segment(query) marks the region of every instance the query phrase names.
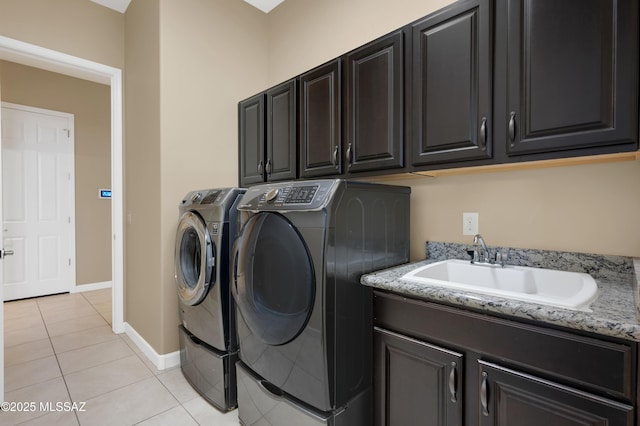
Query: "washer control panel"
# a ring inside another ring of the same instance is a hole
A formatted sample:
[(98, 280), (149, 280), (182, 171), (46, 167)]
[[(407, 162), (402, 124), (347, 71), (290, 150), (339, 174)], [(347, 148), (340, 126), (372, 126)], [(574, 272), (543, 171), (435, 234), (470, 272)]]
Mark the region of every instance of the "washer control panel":
[(220, 208), (224, 207), (229, 203), (235, 201), (239, 195), (243, 194), (246, 190), (242, 188), (220, 188), (218, 189), (206, 189), (189, 192), (181, 201), (179, 208), (184, 210), (192, 208), (201, 208), (205, 209)]
[(319, 185), (311, 185), (307, 186), (290, 186), (282, 188), (274, 188), (265, 193), (265, 201), (268, 203), (297, 204), (311, 204), (315, 195), (318, 191)]
[(239, 205), (238, 209), (253, 210), (317, 210), (325, 207), (335, 190), (339, 184), (340, 180), (318, 180), (316, 181), (304, 181), (262, 185), (250, 188), (244, 196)]
[(192, 191), (182, 200), (181, 205), (207, 205), (214, 204), (221, 194), (225, 194), (225, 190), (200, 190), (198, 191)]

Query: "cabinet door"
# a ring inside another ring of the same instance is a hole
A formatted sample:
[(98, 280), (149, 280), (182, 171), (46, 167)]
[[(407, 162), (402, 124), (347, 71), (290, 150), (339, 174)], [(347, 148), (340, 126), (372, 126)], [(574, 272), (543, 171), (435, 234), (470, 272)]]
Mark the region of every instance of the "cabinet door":
[(482, 426), (501, 425), (536, 426), (542, 425), (565, 426), (590, 425), (629, 426), (633, 424), (634, 414), (633, 407), (599, 397), (551, 382), (479, 360), (479, 402), (478, 424)]
[(265, 98), (263, 93), (240, 102), (239, 107), (239, 185), (244, 186), (252, 184), (264, 182), (265, 177), (264, 172), (265, 135), (264, 128), (264, 124), (265, 120), (264, 113)]
[(490, 0), (470, 0), (456, 3), (412, 25), (412, 53), (413, 61), (411, 77), (412, 109), (412, 162), (414, 166), (479, 159), (492, 158), (491, 122), (492, 36), (491, 23), (492, 9)]
[(637, 0), (509, 0), (507, 23), (507, 79), (507, 112), (496, 125), (507, 139), (508, 155), (535, 153), (601, 146), (627, 144), (632, 150), (637, 144), (637, 113), (638, 11)]
[(347, 115), (346, 119), (345, 156), (348, 172), (355, 172), (403, 167), (404, 163), (403, 82), (403, 64), (404, 60), (402, 31), (398, 31), (360, 48), (346, 56), (345, 96)]
[(462, 355), (376, 327), (374, 331), (374, 407), (375, 425), (402, 426), (406, 425), (445, 426), (462, 425), (463, 388), (461, 380), (464, 376)]
[(341, 162), (340, 158), (341, 144), (341, 60), (336, 60), (319, 67), (300, 76), (300, 177), (317, 177), (341, 174)]
[(292, 180), (297, 178), (297, 107), (296, 80), (294, 79), (267, 90), (266, 97), (267, 125), (265, 169), (266, 181)]

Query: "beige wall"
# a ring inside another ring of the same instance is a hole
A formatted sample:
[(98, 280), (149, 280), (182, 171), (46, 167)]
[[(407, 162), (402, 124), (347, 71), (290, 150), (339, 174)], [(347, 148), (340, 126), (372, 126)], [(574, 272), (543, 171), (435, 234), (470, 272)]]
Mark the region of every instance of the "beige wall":
[(104, 85), (74, 78), (10, 62), (0, 61), (0, 86), (2, 86), (2, 101), (74, 114), (75, 134), (76, 256), (76, 281), (78, 285), (111, 281), (111, 201), (98, 199), (98, 189), (110, 187), (111, 178), (110, 127), (110, 88)]
[[(633, 256), (640, 256), (640, 162), (635, 162), (496, 173), (402, 180), (396, 183), (412, 186), (412, 259), (424, 258), (424, 244), (426, 240), (471, 243), (470, 238), (462, 235), (462, 213), (468, 211), (479, 212), (479, 228), (489, 245), (496, 245)], [(269, 86), (274, 84), (312, 68), (448, 4), (450, 0), (324, 0), (287, 0), (269, 14)]]
[(179, 202), (186, 193), (194, 189), (237, 185), (237, 101), (254, 93), (266, 86), (267, 42), (267, 23), (265, 15), (244, 2), (236, 0), (191, 0), (185, 3), (172, 0), (133, 0), (126, 14), (126, 33), (127, 45), (125, 82), (126, 90), (126, 211), (133, 221), (127, 226), (126, 289), (126, 319), (160, 354), (178, 350), (178, 303), (175, 285), (173, 261)]
[(160, 88), (160, 37), (159, 18), (160, 10), (158, 1), (134, 0), (129, 6), (125, 19), (127, 42), (126, 46), (125, 95), (125, 221), (126, 225), (125, 236), (125, 320), (150, 344), (157, 350), (161, 352), (162, 342), (169, 333), (163, 333), (161, 326), (163, 315), (175, 315), (162, 311), (162, 294), (163, 268), (161, 264), (161, 207), (162, 189), (160, 184), (161, 178)]
[(124, 68), (124, 15), (87, 0), (0, 0), (0, 35), (51, 49), (118, 68)]
[(413, 259), (423, 259), (425, 255), (425, 240), (472, 244), (472, 237), (462, 235), (462, 212), (479, 212), (479, 231), (484, 237), (488, 245), (629, 256), (640, 257), (640, 160), (616, 163), (584, 165), (504, 172), (390, 180), (384, 182), (412, 186), (411, 228), (412, 232), (411, 253)]
[(274, 85), (332, 59), (426, 15), (452, 2), (450, 0), (287, 0), (268, 14), (269, 26), (269, 75), (270, 85)]
[(264, 14), (241, 0), (191, 0), (187, 2), (171, 0), (160, 0), (161, 78), (160, 88), (161, 98), (161, 228), (162, 250), (161, 257), (162, 277), (160, 289), (163, 315), (160, 322), (165, 338), (160, 347), (162, 353), (177, 349), (177, 299), (173, 265), (176, 229), (178, 220), (178, 204), (186, 193), (195, 189), (234, 186), (238, 185), (237, 101), (262, 89), (267, 84), (266, 65), (268, 60), (266, 39), (267, 25)]

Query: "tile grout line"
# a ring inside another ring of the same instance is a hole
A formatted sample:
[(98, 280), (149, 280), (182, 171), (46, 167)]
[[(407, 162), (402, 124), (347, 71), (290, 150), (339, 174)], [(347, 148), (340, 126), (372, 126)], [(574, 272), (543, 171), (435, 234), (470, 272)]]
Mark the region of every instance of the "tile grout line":
[[(158, 378), (156, 374), (154, 374), (154, 378), (160, 383), (160, 385), (164, 387), (171, 396), (175, 399), (178, 404), (177, 406), (181, 407), (192, 418), (198, 423), (196, 419), (192, 416), (190, 412), (184, 408), (182, 404), (165, 384)], [(155, 414), (138, 422), (135, 423), (135, 425), (145, 422), (155, 417), (159, 416), (172, 410), (176, 408), (175, 406), (164, 411)]]
[[(49, 332), (49, 328), (47, 323), (42, 312), (40, 305), (36, 299), (36, 304), (40, 313), (43, 322), (55, 357), (58, 368), (66, 390), (69, 401), (74, 402), (71, 396), (69, 388), (67, 382), (66, 378), (62, 370), (58, 356), (58, 352), (53, 344), (52, 337)], [(79, 426), (80, 424), (80, 420), (76, 411), (72, 411)]]
[[(61, 377), (65, 386), (69, 400), (73, 403), (74, 401), (70, 393), (70, 390), (67, 382), (67, 378), (62, 369), (59, 358), (59, 353), (54, 346), (47, 321), (44, 316), (38, 298), (35, 301), (46, 331), (49, 342), (52, 348)], [(85, 300), (100, 317), (104, 320), (104, 318), (97, 310), (91, 301), (81, 294), (83, 300)], [(79, 417), (77, 411), (72, 411), (79, 425), (81, 425)], [(41, 416), (35, 417), (38, 418), (43, 417), (46, 413)]]
[[(143, 378), (141, 379), (136, 381), (119, 387), (98, 395), (96, 395), (90, 398), (83, 402), (89, 403), (88, 402), (104, 396), (110, 394), (121, 391), (123, 389), (128, 387), (139, 383), (149, 379), (150, 378)], [(78, 417), (78, 424), (81, 426), (83, 425), (81, 423)], [(152, 415), (152, 417), (143, 420), (141, 421), (145, 421), (153, 417)], [(76, 412), (76, 416), (77, 418), (77, 414)]]
[(111, 322), (109, 322), (113, 320), (107, 320), (101, 312), (99, 311), (98, 310), (93, 302), (88, 298), (86, 296), (83, 291), (80, 294), (92, 307), (98, 314), (99, 316), (103, 318), (109, 327), (111, 327)]
[[(151, 369), (147, 365), (145, 361), (146, 356), (142, 352), (138, 352), (131, 348), (134, 353), (141, 361), (145, 366), (152, 374), (154, 379), (158, 381), (160, 384), (178, 404), (177, 406), (181, 407), (199, 426), (199, 422), (193, 416), (190, 411), (185, 408), (183, 404), (165, 384), (158, 376), (163, 371), (156, 372)], [(177, 407), (173, 407), (163, 411), (155, 414), (134, 424), (139, 424), (172, 410)], [(123, 342), (129, 346), (127, 342)]]
[[(81, 293), (81, 299), (76, 299), (74, 303), (67, 307), (61, 307), (66, 304), (64, 299), (61, 300), (61, 306), (59, 309), (55, 304), (48, 301), (40, 303), (45, 298), (34, 301), (43, 326), (46, 333), (46, 337), (54, 355), (60, 376), (63, 381), (69, 401), (74, 402), (70, 392), (68, 381), (68, 376), (72, 374), (80, 372), (86, 369), (108, 364), (110, 361), (84, 368), (81, 370), (65, 374), (61, 365), (60, 356), (70, 351), (59, 352), (53, 344), (53, 337), (57, 337), (67, 333), (63, 333), (52, 337), (51, 332), (63, 332), (67, 327), (59, 327), (52, 329), (53, 325), (57, 323), (55, 315), (51, 315), (49, 309), (54, 310), (60, 309), (60, 312), (76, 313), (78, 309), (85, 310), (84, 304), (80, 303), (81, 300), (89, 304), (94, 312), (98, 314), (105, 324), (110, 327), (107, 319), (98, 310), (92, 300)], [(147, 363), (147, 358), (133, 346), (122, 336), (115, 334), (120, 340), (114, 339), (110, 341), (100, 342), (87, 346), (70, 350), (79, 350), (101, 344), (116, 343), (114, 342), (122, 343), (142, 362), (145, 367), (161, 386), (177, 405), (154, 414), (133, 424), (140, 424), (159, 416), (165, 415), (179, 406), (186, 415), (184, 419), (190, 418), (197, 426), (202, 424), (196, 417), (196, 413), (192, 413), (185, 405), (200, 398), (197, 395), (187, 401), (182, 402), (178, 397), (177, 390), (172, 391), (171, 382), (164, 383), (161, 379), (161, 375), (167, 371), (154, 369), (151, 365)], [(149, 378), (139, 380), (90, 398), (84, 402), (95, 400), (111, 393), (118, 392), (127, 387), (140, 382)], [(78, 425), (82, 425), (78, 411), (74, 411), (74, 417)], [(43, 417), (51, 413), (44, 412), (43, 414), (26, 421), (32, 421), (35, 419)], [(45, 318), (45, 312), (47, 312), (47, 317), (55, 323), (49, 323)], [(101, 297), (97, 297), (98, 303), (104, 303)], [(76, 319), (76, 316), (71, 316), (69, 320)], [(73, 330), (74, 326), (72, 322), (70, 326)], [(75, 331), (72, 330), (67, 332), (72, 333)]]
[[(147, 366), (141, 358), (139, 354), (128, 345), (121, 336), (116, 335), (131, 351), (133, 355), (142, 362), (144, 366), (159, 383), (163, 386), (165, 385), (158, 379), (156, 374)], [(100, 395), (96, 395), (84, 402), (86, 402), (98, 398), (111, 393), (119, 391), (122, 389), (148, 379), (145, 378), (129, 384), (120, 387), (101, 394)], [(80, 295), (86, 300), (101, 318), (105, 321), (106, 325), (110, 327), (110, 325), (104, 317), (95, 307), (94, 303), (90, 300), (83, 294)], [(108, 364), (114, 361), (109, 361), (98, 365), (86, 368), (93, 368), (97, 366), (104, 365)], [(77, 412), (75, 412), (76, 419), (79, 425), (82, 426), (79, 418)], [(175, 398), (171, 392), (167, 389), (174, 399), (176, 399), (176, 401), (180, 406), (180, 402)], [(62, 376), (65, 382), (65, 387), (67, 384), (64, 372)], [(67, 385), (67, 389), (70, 399), (72, 399), (69, 390)], [(54, 352), (56, 355), (56, 360), (58, 355), (54, 347)], [(141, 421), (145, 421), (155, 416), (153, 416)], [(96, 345), (104, 343), (108, 342), (99, 342), (101, 343), (96, 343)], [(119, 358), (120, 359), (127, 358), (125, 357)], [(61, 366), (59, 366), (61, 370), (61, 374), (62, 372)], [(78, 372), (73, 372), (72, 374)]]
[[(163, 381), (159, 379), (157, 374), (153, 374), (160, 383), (174, 399), (178, 402), (178, 406), (182, 408), (195, 422), (196, 424), (201, 425), (198, 421), (189, 410), (185, 407), (184, 408), (184, 403), (179, 400)], [(150, 419), (163, 413), (159, 413), (155, 415), (144, 420), (142, 421), (145, 421)], [(176, 407), (174, 407), (170, 409), (165, 411), (166, 412), (167, 412), (175, 408)], [(194, 398), (186, 402), (197, 399), (197, 397), (194, 397)]]
[[(40, 309), (39, 305), (35, 299), (34, 301), (35, 305), (38, 311), (38, 313), (47, 333), (47, 338), (49, 339), (49, 343), (51, 346), (55, 357), (55, 351), (53, 348), (52, 341), (51, 343), (50, 337), (46, 328), (46, 325)], [(41, 415), (19, 422), (21, 423), (25, 423), (23, 422), (30, 421), (44, 416), (48, 413), (41, 413)], [(6, 303), (7, 302), (3, 302), (3, 309), (4, 311), (5, 307), (4, 303)], [(12, 391), (18, 391), (21, 389), (15, 389)], [(62, 375), (62, 373), (60, 370), (60, 374)], [(24, 342), (27, 343), (29, 342)], [(56, 360), (57, 362), (57, 357)], [(43, 383), (45, 382), (40, 382)]]
[[(55, 337), (50, 334), (50, 324), (45, 317), (43, 307), (40, 302), (45, 299), (46, 295), (42, 297), (35, 297), (33, 301), (46, 335), (48, 342), (51, 347), (52, 353), (55, 358), (59, 375), (51, 380), (61, 378), (65, 387), (69, 401), (74, 402), (73, 398), (71, 396), (69, 387), (67, 382), (67, 378), (62, 369), (59, 357), (61, 353), (56, 350), (52, 338)], [(93, 311), (100, 317), (109, 328), (110, 326), (104, 317), (96, 308), (92, 302), (83, 295), (82, 294), (82, 299), (91, 306)], [(41, 418), (51, 413), (43, 412), (38, 415), (24, 421), (28, 422)], [(75, 311), (76, 306), (60, 308), (61, 311)], [(80, 420), (76, 411), (74, 411), (73, 414), (78, 425), (81, 425)], [(45, 382), (35, 383), (31, 386), (50, 381), (50, 380), (46, 380)], [(53, 401), (41, 401), (47, 403)], [(137, 356), (134, 351), (131, 352)], [(4, 309), (4, 305), (3, 303), (2, 309)], [(144, 366), (150, 370), (146, 365)], [(153, 375), (152, 371), (149, 372)], [(30, 342), (25, 342), (26, 344)]]

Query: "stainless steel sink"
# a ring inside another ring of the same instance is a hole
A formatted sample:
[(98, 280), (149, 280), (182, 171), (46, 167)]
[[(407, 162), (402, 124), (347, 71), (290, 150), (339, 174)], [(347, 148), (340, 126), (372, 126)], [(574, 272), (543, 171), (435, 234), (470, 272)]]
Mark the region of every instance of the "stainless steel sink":
[(528, 267), (474, 264), (461, 260), (447, 260), (426, 265), (418, 268), (404, 275), (402, 279), (426, 285), (431, 285), (470, 291), (490, 295), (577, 310), (588, 310), (588, 306), (597, 298), (598, 288), (594, 279), (589, 274)]

